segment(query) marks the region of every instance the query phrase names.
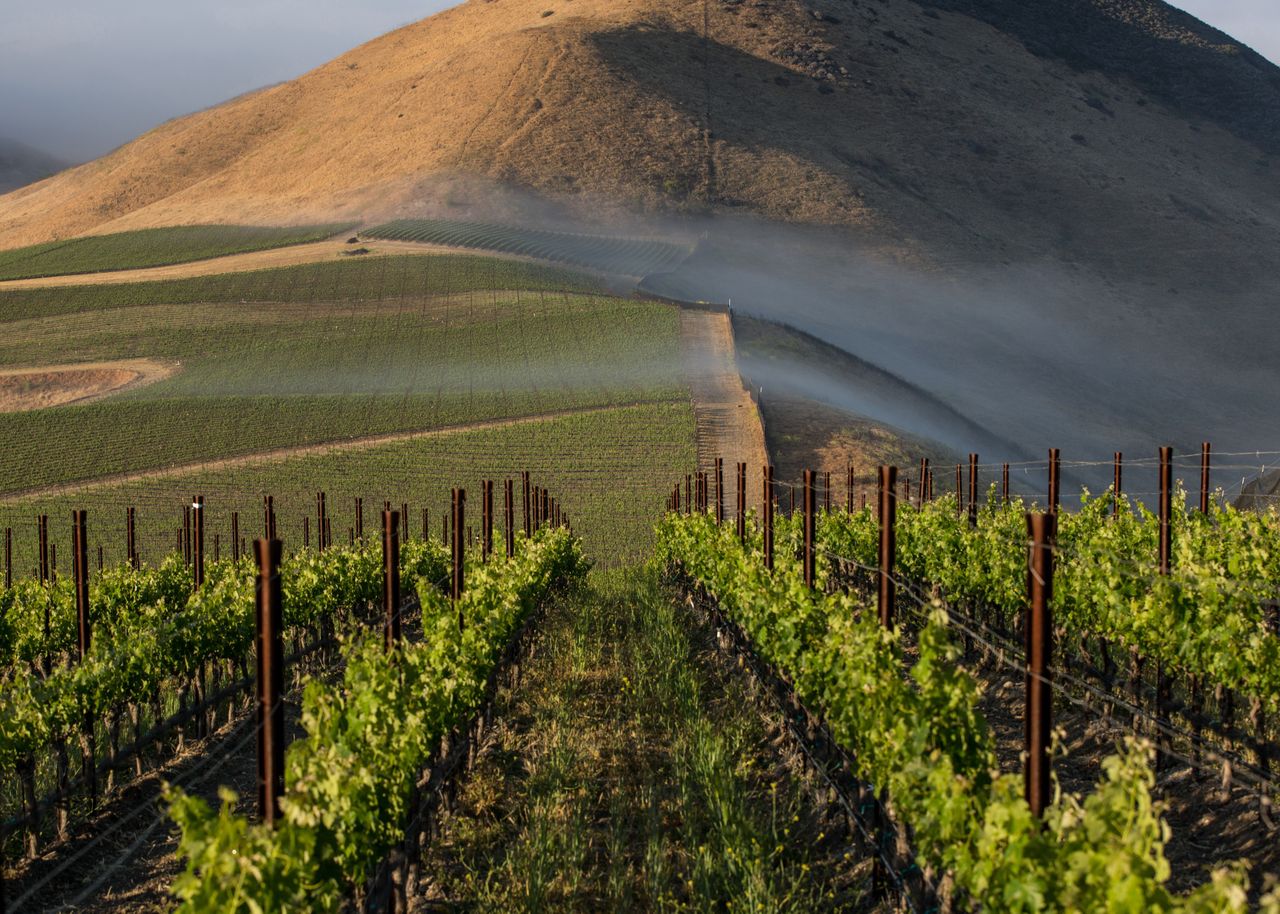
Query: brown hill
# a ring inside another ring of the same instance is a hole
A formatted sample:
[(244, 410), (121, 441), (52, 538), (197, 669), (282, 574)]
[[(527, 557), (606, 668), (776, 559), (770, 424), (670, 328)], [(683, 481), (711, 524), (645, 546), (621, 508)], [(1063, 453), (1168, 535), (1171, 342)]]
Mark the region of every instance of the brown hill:
[(644, 207), (747, 210), (782, 219), (860, 227), (895, 247), (990, 257), (1061, 246), (1086, 258), (1107, 255), (1120, 235), (1155, 247), (1173, 240), (1170, 224), (1200, 221), (1215, 244), (1232, 245), (1263, 223), (1274, 230), (1276, 181), (1269, 156), (1280, 147), (1280, 71), (1218, 32), (1152, 0), (706, 0), (474, 0), (365, 44), (301, 78), (165, 124), (104, 158), (0, 198), (0, 243), (8, 247), (79, 233), (198, 221), (303, 221), (351, 216), (374, 218), (469, 198), (457, 176), (479, 175), (570, 200), (611, 200)]
[[(15, 246), (73, 234), (192, 222), (310, 222), (435, 214), (459, 218), (602, 220), (639, 212), (715, 216), (683, 226), (710, 232), (694, 257), (652, 289), (716, 301), (794, 326), (929, 394), (988, 435), (951, 435), (947, 446), (1003, 453), (1013, 441), (1034, 457), (1046, 446), (1107, 459), (1114, 448), (1144, 454), (1169, 441), (1192, 453), (1205, 437), (1231, 451), (1280, 444), (1272, 367), (1280, 339), (1273, 295), (1280, 259), (1280, 70), (1237, 42), (1158, 0), (474, 0), (364, 45), (305, 76), (164, 125), (104, 158), (0, 198), (0, 246)], [(815, 399), (860, 412), (865, 396), (812, 369), (803, 375)], [(881, 404), (869, 417), (926, 435), (927, 415)]]

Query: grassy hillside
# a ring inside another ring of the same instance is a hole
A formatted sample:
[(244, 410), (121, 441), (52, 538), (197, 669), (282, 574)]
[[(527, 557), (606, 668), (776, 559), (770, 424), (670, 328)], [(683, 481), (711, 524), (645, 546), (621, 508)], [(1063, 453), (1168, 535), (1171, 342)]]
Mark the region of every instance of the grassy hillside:
[[(95, 289), (94, 311), (73, 311), (82, 290), (49, 290), (44, 309), (57, 315), (9, 320), (0, 339), (0, 366), (21, 367), (64, 361), (93, 362), (142, 356), (180, 363), (169, 379), (113, 398), (78, 406), (0, 415), (0, 434), (10, 443), (0, 469), (0, 492), (24, 490), (114, 474), (326, 441), (603, 405), (678, 398), (678, 322), (671, 306), (585, 294), (479, 290), (485, 276), (506, 276), (511, 286), (534, 285), (549, 275), (538, 268), (486, 262), (478, 258), (416, 257), (392, 261), (318, 266), (251, 276), (259, 285), (255, 296), (241, 276), (161, 285), (214, 301), (204, 304), (137, 304), (134, 295), (152, 301), (165, 299), (163, 290), (126, 286)], [(236, 296), (289, 299), (278, 303), (239, 301)], [(307, 290), (329, 301), (300, 301)]]
[[(0, 414), (0, 435), (7, 444), (0, 459), (0, 524), (18, 529), (20, 557), (31, 549), (25, 532), (37, 510), (51, 515), (56, 530), (73, 506), (87, 506), (110, 527), (98, 535), (113, 555), (122, 549), (123, 504), (137, 504), (146, 516), (146, 538), (153, 555), (172, 546), (172, 517), (196, 490), (209, 496), (211, 516), (224, 525), (232, 506), (245, 512), (247, 536), (264, 492), (278, 494), (282, 528), (296, 542), (316, 489), (326, 488), (345, 512), (356, 493), (368, 496), (369, 523), (384, 497), (430, 504), (439, 511), (450, 486), (532, 470), (540, 483), (557, 489), (603, 556), (638, 555), (668, 478), (693, 460), (693, 417), (682, 373), (679, 313), (671, 305), (601, 295), (590, 280), (562, 270), (473, 256), (421, 255), (354, 260), (189, 280), (0, 293), (0, 370), (147, 358), (178, 367), (169, 377), (94, 402)], [(92, 490), (59, 495), (68, 484), (81, 489), (97, 480)]]
[(160, 228), (57, 241), (0, 252), (0, 281), (8, 280), (161, 266), (324, 240), (353, 226), (347, 223), (282, 228), (233, 225), (203, 225)]
[(460, 254), (436, 256), (373, 256), (254, 271), (158, 281), (115, 284), (87, 284), (52, 288), (0, 289), (0, 322), (42, 319), (57, 315), (150, 305), (245, 303), (371, 302), (436, 293), (478, 293), (496, 291), (601, 291), (599, 281), (570, 270), (495, 258)]
[(353, 523), (354, 497), (363, 496), (366, 531), (375, 530), (383, 500), (409, 501), (413, 537), (421, 536), (422, 508), (430, 510), (430, 536), (439, 538), (441, 518), (448, 516), (450, 487), (468, 488), (467, 518), (477, 534), (481, 526), (480, 479), (494, 478), (498, 520), (503, 512), (503, 479), (514, 477), (519, 500), (519, 471), (530, 470), (533, 482), (556, 493), (593, 558), (607, 564), (644, 560), (652, 543), (652, 520), (663, 508), (669, 481), (695, 462), (693, 411), (686, 399), (621, 408), (368, 447), (338, 447), (293, 458), (258, 460), (229, 469), (193, 471), (120, 485), (99, 486), (65, 496), (0, 500), (0, 527), (14, 528), (16, 573), (31, 574), (35, 563), (34, 517), (38, 512), (50, 515), (51, 541), (59, 545), (60, 568), (69, 569), (71, 511), (87, 509), (92, 553), (103, 543), (107, 562), (124, 560), (126, 506), (137, 507), (138, 537), (144, 560), (155, 561), (173, 549), (184, 506), (194, 494), (206, 495), (208, 549), (218, 534), (223, 550), (230, 550), (230, 512), (241, 511), (241, 533), (248, 541), (261, 535), (262, 495), (270, 492), (275, 500), (279, 532), (289, 549), (302, 545), (303, 516), (310, 517), (311, 535), (316, 536), (315, 492), (325, 490), (335, 540), (346, 541)]
[(366, 229), (359, 234), (363, 237), (436, 244), (493, 251), (568, 263), (605, 272), (633, 276), (673, 270), (689, 253), (689, 247), (656, 239), (539, 230), (491, 224), (438, 219), (404, 219)]

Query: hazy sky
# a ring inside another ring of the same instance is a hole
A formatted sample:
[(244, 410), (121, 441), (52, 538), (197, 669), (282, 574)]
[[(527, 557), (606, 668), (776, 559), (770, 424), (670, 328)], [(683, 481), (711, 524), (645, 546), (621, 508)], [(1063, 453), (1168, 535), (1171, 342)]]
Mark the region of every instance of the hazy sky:
[[(171, 0), (64, 0), (24, 4), (13, 0), (0, 15), (5, 27), (0, 37), (0, 134), (75, 161), (96, 157), (171, 117), (201, 109), (255, 88), (292, 78), (371, 38), (452, 5), (450, 0), (222, 0), (199, 5)], [(1280, 11), (1275, 0), (1180, 0), (1176, 4), (1229, 33), (1275, 61), (1280, 61)]]

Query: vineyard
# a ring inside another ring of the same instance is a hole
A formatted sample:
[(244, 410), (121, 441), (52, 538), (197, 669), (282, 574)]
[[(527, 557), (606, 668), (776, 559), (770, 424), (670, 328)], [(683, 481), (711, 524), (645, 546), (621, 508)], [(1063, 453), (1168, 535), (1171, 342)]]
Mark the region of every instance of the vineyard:
[[(659, 527), (658, 562), (693, 599), (735, 634), (741, 651), (802, 711), (802, 725), (838, 746), (833, 766), (857, 773), (846, 787), (852, 807), (863, 806), (868, 842), (909, 906), (938, 903), (991, 910), (1246, 910), (1246, 894), (1268, 911), (1280, 904), (1274, 885), (1274, 819), (1277, 692), (1272, 678), (1280, 642), (1275, 557), (1280, 551), (1277, 518), (1226, 508), (1208, 493), (1208, 448), (1204, 448), (1200, 508), (1187, 510), (1185, 493), (1171, 485), (1172, 456), (1161, 453), (1158, 512), (1111, 491), (1098, 499), (1084, 493), (1079, 511), (1044, 513), (1008, 493), (1008, 476), (979, 504), (977, 458), (971, 458), (969, 485), (934, 499), (928, 463), (923, 463), (918, 492), (892, 468), (881, 468), (876, 508), (854, 508), (855, 476), (850, 469), (845, 505), (836, 505), (830, 481), (808, 472), (797, 493), (771, 494), (762, 513), (726, 515), (722, 468), (688, 477), (669, 493), (667, 517)], [(1073, 734), (1050, 736), (1055, 714), (1081, 728), (1114, 721), (1114, 754), (1087, 740), (1096, 757), (1073, 758)], [(1171, 800), (1201, 802), (1185, 833), (1170, 835), (1153, 798), (1157, 789)], [(1171, 894), (1169, 853), (1182, 853), (1187, 843), (1206, 870), (1176, 879), (1190, 894)], [(991, 679), (1026, 679), (1026, 700), (1009, 722), (1010, 694), (988, 695)], [(1058, 457), (1050, 458), (1050, 505), (1057, 504)], [(1243, 866), (1228, 856), (1233, 849), (1254, 866), (1252, 888)], [(1237, 827), (1246, 815), (1255, 840), (1238, 841)], [(1058, 769), (1061, 792), (1049, 792), (1049, 765)], [(800, 505), (775, 519), (775, 501)], [(1209, 853), (1204, 841), (1225, 843)]]
[(481, 223), (470, 223), (447, 220), (410, 219), (396, 221), (360, 231), (361, 237), (487, 250), (537, 259), (564, 263), (605, 273), (641, 277), (651, 273), (673, 272), (690, 253), (690, 248), (660, 240), (550, 231)]
[(0, 281), (155, 267), (321, 241), (351, 229), (350, 223), (285, 228), (225, 225), (206, 225), (142, 230), (52, 242), (34, 246), (0, 251)]
[[(433, 475), (417, 460), (466, 441), (474, 459), (511, 434), (527, 433), (517, 449), (566, 451), (573, 422), (621, 447), (603, 449), (623, 466), (675, 467), (687, 458), (677, 443), (690, 441), (689, 394), (681, 381), (679, 315), (668, 305), (605, 296), (564, 271), (480, 257), (444, 255), (399, 257), (158, 283), (0, 293), (0, 311), (9, 312), (0, 365), (17, 369), (75, 352), (86, 361), (136, 357), (138, 352), (179, 366), (173, 375), (147, 387), (83, 405), (0, 414), (8, 453), (0, 471), (0, 525), (27, 532), (41, 502), (57, 517), (65, 506), (88, 507), (117, 531), (129, 503), (139, 507), (148, 557), (172, 549), (172, 520), (146, 508), (146, 501), (206, 486), (210, 495), (227, 488), (238, 470), (251, 465), (254, 479), (284, 499), (321, 487), (306, 481), (317, 467), (334, 481), (335, 498), (397, 491), (422, 503)], [(232, 503), (211, 497), (225, 539)], [(32, 568), (31, 537), (18, 537), (18, 565)], [(636, 525), (620, 524), (621, 539), (636, 538)], [(632, 427), (627, 410), (639, 410), (645, 419)], [(93, 494), (64, 501), (87, 485)], [(109, 559), (119, 559), (104, 538)]]
[[(595, 278), (532, 260), (557, 260), (611, 272), (676, 255), (636, 242), (457, 234), (417, 222), (396, 229), (416, 241), (481, 246), (530, 260), (419, 251), (184, 279), (0, 291), (0, 367), (42, 380), (41, 366), (152, 358), (172, 372), (92, 402), (2, 411), (0, 653), (0, 841), (6, 910), (363, 911), (1253, 911), (1280, 914), (1274, 806), (1280, 736), (1280, 528), (1275, 514), (1238, 511), (1209, 489), (1209, 452), (1129, 461), (1157, 483), (1122, 495), (1118, 455), (1113, 490), (1062, 508), (1060, 460), (1013, 465), (1021, 484), (1047, 471), (1050, 512), (1010, 492), (1010, 465), (956, 467), (955, 489), (933, 492), (940, 448), (865, 424), (805, 451), (816, 417), (775, 398), (779, 468), (689, 468), (764, 434), (740, 382), (728, 318), (606, 291)], [(1198, 506), (1172, 481), (1173, 468), (1202, 471)], [(914, 481), (885, 465), (915, 451), (927, 454)], [(1218, 471), (1246, 470), (1258, 456), (1221, 455)]]
[[(793, 494), (766, 469), (761, 508), (748, 510), (748, 467), (726, 485), (722, 465), (681, 478), (656, 525), (650, 561), (637, 537), (624, 561), (650, 570), (587, 575), (578, 517), (550, 491), (583, 491), (576, 475), (523, 474), (453, 492), (436, 535), (430, 516), (387, 502), (380, 533), (364, 499), (355, 500), (348, 543), (332, 535), (346, 511), (323, 490), (298, 528), (284, 524), (290, 499), (239, 505), (223, 554), (203, 495), (185, 512), (173, 552), (142, 562), (131, 511), (121, 559), (93, 574), (84, 512), (74, 513), (72, 574), (52, 573), (46, 522), (38, 530), (35, 573), (1, 590), (0, 764), (15, 775), (0, 793), (5, 853), (23, 862), (11, 900), (83, 903), (106, 876), (68, 878), (68, 868), (115, 829), (136, 834), (126, 818), (86, 832), (95, 810), (195, 749), (234, 771), (257, 739), (258, 800), (186, 771), (150, 788), (160, 807), (140, 806), (147, 833), (176, 828), (163, 883), (144, 880), (145, 898), (171, 892), (180, 910), (412, 910), (422, 899), (475, 898), (504, 911), (592, 896), (639, 908), (758, 899), (764, 910), (919, 910), (1052, 911), (1280, 911), (1273, 841), (1239, 843), (1239, 832), (1270, 833), (1277, 715), (1276, 515), (1238, 512), (1206, 492), (1192, 509), (1161, 455), (1158, 510), (1112, 491), (1047, 514), (994, 483), (980, 499), (976, 457), (968, 486), (935, 495), (926, 465), (916, 486), (881, 467), (873, 507), (854, 505), (862, 480), (851, 468), (844, 492), (810, 472)], [(759, 751), (712, 735), (707, 714), (726, 715), (766, 744), (794, 747), (731, 773), (732, 758)], [(487, 471), (470, 439), (419, 457), (444, 475)], [(555, 737), (602, 697), (628, 728)], [(499, 745), (548, 767), (541, 789), (508, 780)], [(296, 466), (297, 478), (337, 485), (347, 469), (327, 454)], [(1205, 804), (1186, 835), (1165, 819), (1172, 791)], [(622, 761), (642, 732), (670, 748), (639, 767)], [(1069, 729), (1106, 722), (1113, 736), (1087, 748), (1050, 722)], [(1172, 861), (1204, 839), (1224, 845), (1175, 877)], [(595, 812), (581, 805), (581, 777), (614, 782)], [(1025, 679), (1026, 702), (991, 690), (1006, 671)], [(708, 711), (706, 689), (734, 691), (733, 711)], [(639, 835), (617, 831), (623, 816), (658, 816)], [(279, 478), (235, 469), (242, 493)], [(546, 719), (547, 736), (510, 727), (522, 715)], [(519, 453), (519, 435), (508, 428), (493, 456)], [(492, 791), (504, 796), (515, 818), (491, 819)], [(462, 860), (512, 882), (462, 877)], [(608, 776), (584, 751), (619, 753)], [(265, 532), (254, 565), (246, 540), (255, 524)], [(617, 677), (603, 694), (580, 675)], [(617, 855), (619, 869), (597, 869), (594, 854)], [(665, 816), (684, 818), (688, 832), (667, 834)], [(594, 516), (596, 541), (617, 515)], [(686, 856), (693, 846), (720, 848), (713, 857)], [(565, 432), (609, 437), (588, 424)], [(547, 842), (548, 827), (575, 843)]]

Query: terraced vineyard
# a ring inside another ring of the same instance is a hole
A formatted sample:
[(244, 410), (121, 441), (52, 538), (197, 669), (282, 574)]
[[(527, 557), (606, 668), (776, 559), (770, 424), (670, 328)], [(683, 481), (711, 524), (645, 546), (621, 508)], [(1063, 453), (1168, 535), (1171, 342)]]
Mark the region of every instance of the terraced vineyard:
[(0, 281), (162, 266), (320, 241), (351, 229), (351, 223), (331, 224), (280, 228), (236, 225), (203, 225), (149, 229), (80, 238), (0, 251)]
[(600, 272), (639, 277), (674, 270), (692, 250), (688, 247), (656, 239), (633, 238), (550, 231), (492, 224), (426, 219), (409, 219), (396, 221), (360, 231), (362, 237), (488, 250), (585, 267)]

